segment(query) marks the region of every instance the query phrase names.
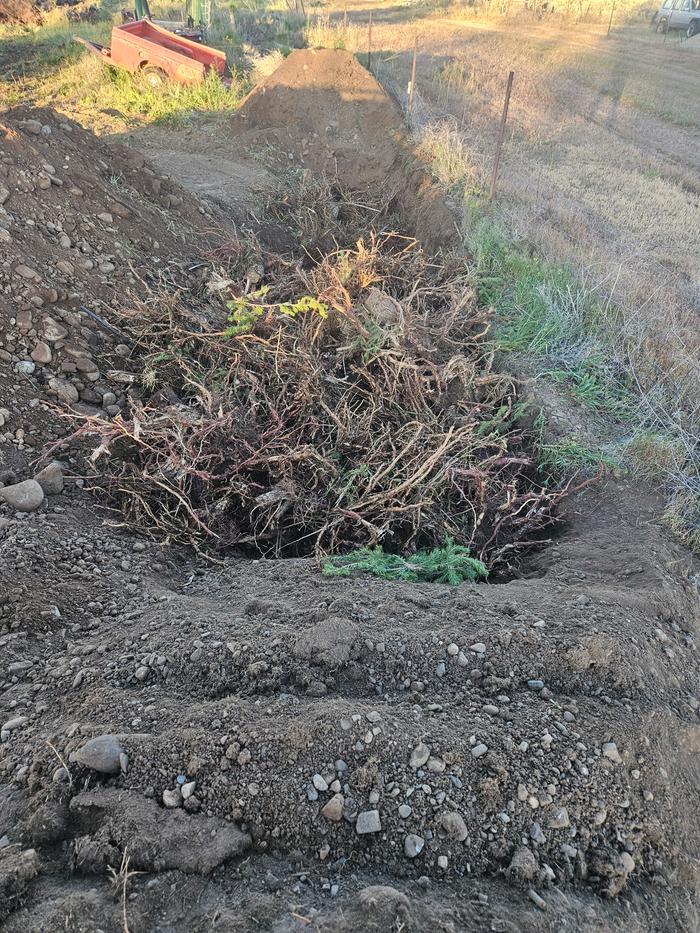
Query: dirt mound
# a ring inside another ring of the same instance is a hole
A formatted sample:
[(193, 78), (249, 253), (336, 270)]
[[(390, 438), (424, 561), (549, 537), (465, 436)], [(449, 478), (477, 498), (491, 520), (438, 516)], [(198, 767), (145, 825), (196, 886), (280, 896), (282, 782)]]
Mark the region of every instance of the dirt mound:
[(131, 382), (129, 342), (115, 325), (115, 311), (130, 302), (130, 292), (146, 298), (155, 284), (198, 290), (195, 238), (203, 248), (207, 240), (200, 232), (212, 222), (208, 210), (167, 178), (155, 172), (138, 152), (104, 144), (89, 132), (49, 110), (16, 108), (0, 117), (0, 242), (3, 260), (0, 266), (0, 366), (5, 375), (0, 386), (0, 405), (5, 444), (0, 451), (0, 464), (17, 470), (61, 426), (39, 399), (72, 406), (80, 413), (117, 414), (125, 386)]
[(0, 0), (0, 23), (4, 23), (12, 25), (27, 25), (39, 22), (42, 18), (37, 4), (31, 0)]
[(407, 229), (432, 248), (454, 245), (458, 240), (454, 218), (431, 181), (425, 166), (417, 160), (409, 143), (401, 109), (374, 78), (349, 52), (327, 49), (294, 51), (270, 76), (252, 90), (232, 119), (234, 133), (245, 134), (248, 145), (276, 147), (286, 161), (292, 155), (315, 172), (342, 180), (343, 185), (357, 191), (369, 192), (379, 199), (394, 198)]

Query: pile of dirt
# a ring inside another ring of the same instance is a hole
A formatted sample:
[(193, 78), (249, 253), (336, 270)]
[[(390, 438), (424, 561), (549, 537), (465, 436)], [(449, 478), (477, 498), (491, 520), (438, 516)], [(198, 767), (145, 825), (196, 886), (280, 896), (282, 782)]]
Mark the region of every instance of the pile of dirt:
[(232, 118), (232, 131), (249, 149), (274, 151), (288, 163), (291, 156), (304, 166), (330, 179), (340, 179), (344, 186), (388, 203), (393, 201), (409, 232), (432, 249), (455, 245), (459, 240), (454, 219), (437, 188), (432, 184), (428, 170), (413, 153), (400, 107), (351, 53), (339, 50), (319, 49), (293, 51), (273, 73), (253, 89)]
[[(375, 929), (357, 915), (359, 891), (369, 885), (393, 885), (391, 910), (400, 910), (408, 930), (429, 929), (431, 908), (443, 917), (437, 929), (551, 929), (534, 916), (543, 897), (551, 916), (579, 916), (577, 928), (592, 929), (605, 915), (602, 901), (586, 899), (586, 889), (610, 896), (654, 879), (654, 896), (639, 906), (637, 929), (690, 929), (690, 916), (673, 894), (675, 877), (692, 896), (692, 864), (700, 852), (697, 828), (686, 812), (697, 796), (697, 597), (678, 575), (684, 556), (622, 489), (583, 505), (593, 518), (577, 535), (562, 538), (543, 577), (494, 587), (391, 584), (369, 578), (323, 579), (310, 561), (260, 562), (229, 560), (210, 573), (188, 560), (167, 563), (159, 548), (101, 527), (67, 490), (46, 510), (7, 518), (1, 543), (0, 690), (0, 874), (11, 913), (6, 930), (61, 928), (68, 917), (82, 929), (121, 930), (121, 906), (112, 896), (108, 869), (119, 873), (126, 857), (141, 874), (127, 880), (129, 929), (149, 930), (156, 912), (171, 929), (206, 929), (213, 905), (233, 930), (257, 930), (261, 911), (282, 925), (291, 910), (308, 920), (324, 916), (323, 930)], [(171, 884), (191, 895), (172, 899)]]
[[(6, 468), (20, 469), (62, 425), (38, 399), (45, 398), (85, 415), (113, 416), (121, 410), (125, 387), (132, 382), (129, 341), (116, 325), (119, 310), (129, 305), (134, 294), (145, 300), (153, 288), (185, 289), (195, 295), (201, 288), (200, 274), (208, 274), (209, 264), (198, 262), (199, 250), (207, 246), (205, 231), (213, 223), (210, 209), (149, 166), (142, 155), (126, 148), (110, 146), (50, 110), (15, 108), (3, 114), (0, 123), (0, 288), (4, 297), (0, 310), (0, 363), (6, 375), (0, 386), (1, 432), (7, 446), (2, 458)], [(30, 424), (20, 415), (31, 410)]]
[(10, 25), (28, 25), (40, 22), (41, 16), (38, 4), (32, 0), (0, 0), (0, 23), (4, 23)]

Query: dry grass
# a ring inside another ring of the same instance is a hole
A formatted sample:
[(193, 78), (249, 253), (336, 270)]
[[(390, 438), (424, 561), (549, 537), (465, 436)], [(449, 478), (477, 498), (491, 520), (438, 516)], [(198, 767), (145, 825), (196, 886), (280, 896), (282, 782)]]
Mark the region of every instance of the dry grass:
[[(697, 258), (700, 254), (700, 208), (697, 201), (700, 142), (699, 79), (693, 50), (671, 36), (667, 42), (646, 28), (623, 30), (607, 40), (599, 27), (582, 26), (567, 34), (555, 26), (520, 21), (517, 29), (455, 13), (410, 24), (380, 23), (375, 28), (377, 46), (385, 50), (374, 66), (380, 79), (404, 104), (413, 36), (420, 31), (418, 93), (412, 120), (421, 151), (433, 162), (434, 175), (454, 194), (465, 193), (465, 239), (480, 254), (487, 281), (484, 291), (521, 325), (517, 350), (533, 357), (533, 365), (570, 374), (595, 409), (619, 417), (618, 386), (624, 389), (626, 418), (618, 429), (620, 454), (639, 471), (663, 482), (669, 493), (669, 520), (693, 543), (700, 543), (700, 335), (696, 325), (700, 302)], [(488, 186), (506, 74), (511, 67), (516, 74), (497, 201), (487, 206), (479, 196)], [(579, 296), (575, 304), (587, 307), (585, 329), (570, 314), (572, 303), (553, 298), (563, 275), (566, 290)], [(544, 362), (539, 349), (550, 333), (557, 333), (556, 357)]]

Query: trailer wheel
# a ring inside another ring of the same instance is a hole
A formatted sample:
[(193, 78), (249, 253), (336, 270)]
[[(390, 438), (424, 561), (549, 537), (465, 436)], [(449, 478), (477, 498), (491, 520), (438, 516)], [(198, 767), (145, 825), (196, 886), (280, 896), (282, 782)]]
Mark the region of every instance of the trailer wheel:
[(165, 71), (155, 66), (147, 66), (142, 69), (142, 73), (146, 82), (151, 88), (156, 89), (162, 88), (168, 80), (168, 77)]
[(700, 33), (700, 20), (693, 20), (689, 25), (687, 31), (687, 35), (689, 39)]

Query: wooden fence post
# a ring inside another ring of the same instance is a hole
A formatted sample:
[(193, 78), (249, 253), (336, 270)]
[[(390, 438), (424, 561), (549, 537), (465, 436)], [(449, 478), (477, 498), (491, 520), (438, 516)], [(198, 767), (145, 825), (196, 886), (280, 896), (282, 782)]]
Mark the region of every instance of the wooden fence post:
[(493, 199), (495, 195), (497, 179), (507, 118), (514, 76), (514, 72), (510, 70), (507, 82), (504, 105), (499, 130), (499, 134), (494, 162), (489, 195), (489, 199)]

